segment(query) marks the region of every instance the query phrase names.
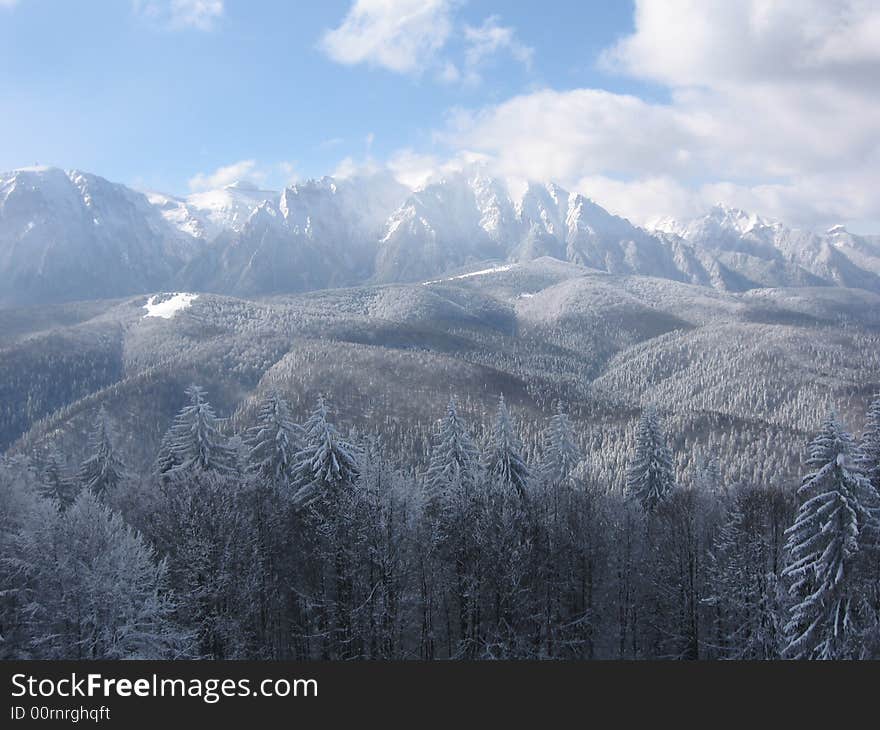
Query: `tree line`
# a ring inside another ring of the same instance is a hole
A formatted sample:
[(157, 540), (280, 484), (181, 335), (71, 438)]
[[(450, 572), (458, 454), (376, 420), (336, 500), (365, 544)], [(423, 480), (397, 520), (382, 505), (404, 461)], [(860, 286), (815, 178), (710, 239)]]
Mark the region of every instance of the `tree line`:
[(237, 437), (226, 436), (204, 390), (191, 386), (148, 474), (132, 474), (119, 456), (113, 424), (103, 409), (96, 419), (86, 460), (73, 472), (57, 448), (37, 458), (7, 457), (0, 464), (0, 658), (510, 659), (591, 658), (686, 659), (848, 659), (880, 657), (880, 397), (870, 404), (862, 437), (857, 440), (830, 414), (809, 446), (801, 485), (776, 481), (724, 483), (717, 457), (707, 453), (685, 479), (677, 471), (660, 412), (649, 406), (640, 416), (622, 490), (598, 483), (578, 445), (576, 427), (559, 402), (547, 422), (539, 450), (529, 459), (502, 396), (488, 434), (478, 441), (451, 399), (436, 427), (427, 467), (397, 457), (380, 434), (342, 434), (333, 424), (333, 409), (322, 396), (303, 424), (294, 423), (288, 401), (275, 389), (264, 394), (252, 425)]

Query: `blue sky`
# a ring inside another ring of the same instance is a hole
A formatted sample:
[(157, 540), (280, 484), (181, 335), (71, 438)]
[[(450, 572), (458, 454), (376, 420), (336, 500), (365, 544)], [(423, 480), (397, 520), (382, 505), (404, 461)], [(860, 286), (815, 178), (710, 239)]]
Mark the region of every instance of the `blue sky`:
[(876, 9), (858, 0), (702, 0), (620, 2), (457, 0), (373, 0), (305, 2), (262, 0), (0, 0), (0, 170), (39, 163), (83, 169), (136, 186), (181, 194), (238, 176), (276, 187), (297, 178), (388, 167), (411, 185), (476, 160), (509, 179), (552, 178), (638, 220), (666, 212), (684, 216), (718, 200), (814, 227), (842, 219), (861, 229), (880, 219), (876, 196), (860, 194), (868, 184), (876, 189), (878, 100), (874, 85), (880, 59)]
[[(333, 62), (319, 47), (323, 32), (338, 26), (350, 5), (347, 1), (313, 3), (225, 1), (223, 13), (204, 30), (194, 26), (175, 28), (136, 11), (126, 0), (23, 0), (0, 14), (0, 47), (4, 48), (0, 77), (6, 111), (0, 123), (0, 170), (36, 163), (87, 169), (111, 178), (183, 193), (192, 175), (250, 158), (264, 165), (289, 161), (301, 176), (329, 174), (344, 157), (364, 158), (371, 138), (371, 153), (379, 159), (402, 147), (427, 148), (449, 109), (504, 99), (522, 90), (549, 84), (563, 89), (596, 84), (625, 88), (631, 83), (595, 68), (595, 57), (608, 42), (632, 27), (632, 8), (626, 3), (599, 3), (591, 14), (580, 11), (580, 2), (563, 3), (539, 24), (533, 23), (539, 2), (463, 4), (456, 22), (477, 26), (500, 9), (499, 22), (515, 28), (521, 43), (535, 49), (530, 68), (500, 54), (483, 65), (481, 83), (442, 83), (430, 70), (404, 75), (379, 67), (354, 68)], [(461, 52), (450, 42), (450, 56)]]

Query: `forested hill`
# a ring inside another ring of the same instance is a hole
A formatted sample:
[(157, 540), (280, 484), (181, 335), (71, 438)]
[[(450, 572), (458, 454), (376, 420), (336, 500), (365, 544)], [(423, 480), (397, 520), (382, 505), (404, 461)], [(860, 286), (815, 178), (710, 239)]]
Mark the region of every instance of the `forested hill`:
[[(0, 463), (1, 579), (8, 588), (0, 610), (1, 656), (61, 657), (170, 656), (292, 658), (739, 658), (875, 656), (877, 580), (870, 571), (880, 440), (880, 401), (866, 408), (880, 388), (880, 295), (839, 287), (724, 292), (665, 279), (610, 274), (546, 258), (524, 264), (489, 265), (425, 283), (331, 290), (252, 301), (178, 291), (56, 308), (0, 309), (0, 433), (7, 452)], [(799, 578), (806, 564), (824, 580), (821, 595)], [(844, 503), (835, 531), (822, 529), (821, 514)], [(811, 564), (815, 539), (837, 563)], [(49, 560), (44, 544), (58, 546), (65, 560)], [(115, 599), (99, 607), (93, 597), (112, 591)]]
[(425, 463), (434, 424), (452, 393), (478, 433), (484, 432), (500, 393), (522, 425), (527, 452), (536, 452), (545, 421), (561, 399), (577, 425), (579, 442), (591, 456), (587, 463), (598, 479), (619, 486), (635, 419), (643, 406), (653, 403), (665, 414), (684, 470), (707, 448), (723, 456), (725, 476), (738, 479), (764, 473), (789, 476), (798, 472), (805, 438), (831, 407), (852, 424), (862, 423), (865, 401), (880, 385), (877, 342), (880, 331), (880, 295), (839, 288), (763, 289), (737, 295), (655, 278), (610, 275), (548, 258), (526, 264), (497, 266), (422, 284), (334, 290), (254, 301), (207, 295), (162, 295), (57, 308), (2, 310), (0, 444), (14, 453), (42, 452), (49, 444), (59, 444), (74, 462), (84, 454), (86, 428), (102, 405), (127, 438), (120, 446), (128, 463), (140, 469), (149, 465), (189, 383), (205, 386), (229, 433), (248, 425), (260, 394), (275, 386), (290, 400), (294, 417), (303, 419), (319, 391), (337, 405), (341, 425), (364, 434), (381, 430), (390, 446), (412, 463)]

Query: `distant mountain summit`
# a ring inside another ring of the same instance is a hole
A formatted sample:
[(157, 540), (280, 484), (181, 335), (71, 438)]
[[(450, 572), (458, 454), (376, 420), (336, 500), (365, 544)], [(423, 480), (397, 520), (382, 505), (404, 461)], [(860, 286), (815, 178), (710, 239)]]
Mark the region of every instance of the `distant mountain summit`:
[(880, 291), (880, 247), (873, 239), (852, 235), (841, 226), (835, 226), (823, 234), (785, 227), (782, 223), (770, 221), (738, 209), (716, 204), (706, 215), (684, 222), (666, 219), (655, 224), (654, 232), (666, 237), (683, 241), (714, 256), (719, 261), (746, 277), (755, 287), (770, 286), (787, 286), (832, 285)]
[(161, 288), (174, 277), (179, 266), (194, 255), (196, 246), (192, 237), (167, 221), (160, 211), (145, 195), (97, 176), (75, 170), (65, 171), (53, 168), (28, 168), (0, 174), (0, 305), (25, 304), (112, 297)]
[(482, 174), (458, 173), (411, 191), (384, 173), (349, 179), (324, 178), (297, 183), (277, 193), (242, 182), (184, 197), (139, 192), (88, 173), (47, 168), (28, 168), (0, 174), (0, 306), (112, 297), (168, 289), (207, 291), (251, 297), (349, 285), (427, 280), (488, 261), (513, 263), (548, 257), (611, 273), (651, 276), (731, 291), (784, 286), (842, 286), (880, 292), (880, 239), (857, 236), (838, 225), (821, 234), (794, 229), (741, 210), (720, 205), (693, 220), (660, 219), (644, 229), (614, 215), (587, 198), (552, 183), (532, 183), (515, 199), (502, 181)]
[(256, 207), (262, 202), (277, 199), (278, 191), (262, 190), (249, 182), (237, 181), (220, 189), (194, 193), (184, 198), (179, 198), (158, 193), (148, 193), (147, 198), (160, 209), (164, 218), (183, 232), (200, 239), (211, 240), (226, 231), (240, 231)]

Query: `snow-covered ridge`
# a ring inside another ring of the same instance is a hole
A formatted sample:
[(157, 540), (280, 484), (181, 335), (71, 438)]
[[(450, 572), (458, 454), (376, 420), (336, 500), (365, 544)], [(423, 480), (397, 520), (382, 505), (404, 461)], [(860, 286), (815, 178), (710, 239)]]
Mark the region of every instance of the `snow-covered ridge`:
[[(198, 294), (180, 292), (169, 295), (155, 295), (151, 296), (143, 307), (146, 311), (144, 318), (154, 317), (166, 319), (170, 319), (176, 316), (180, 312), (189, 308), (194, 300), (198, 298)], [(168, 298), (157, 301), (161, 296), (168, 296)]]
[[(205, 290), (247, 297), (363, 284), (404, 282), (441, 283), (503, 271), (516, 263), (547, 257), (611, 273), (653, 276), (731, 291), (788, 286), (842, 286), (880, 292), (880, 240), (855, 235), (838, 226), (821, 233), (793, 229), (744, 211), (719, 205), (701, 217), (688, 220), (661, 219), (647, 230), (610, 213), (589, 199), (553, 184), (530, 183), (515, 198), (504, 180), (470, 172), (452, 174), (413, 191), (382, 172), (355, 178), (307, 180), (275, 192), (240, 183), (183, 197), (139, 192), (88, 173), (43, 168), (0, 173), (0, 305), (125, 296), (147, 291)], [(499, 266), (453, 277), (450, 273), (489, 265), (497, 261)]]
[(193, 193), (183, 199), (157, 192), (148, 192), (147, 196), (151, 203), (159, 209), (166, 220), (183, 232), (196, 238), (210, 240), (225, 231), (239, 232), (260, 205), (268, 201), (277, 201), (279, 192), (271, 190), (263, 190), (243, 182), (235, 182), (220, 189)]

